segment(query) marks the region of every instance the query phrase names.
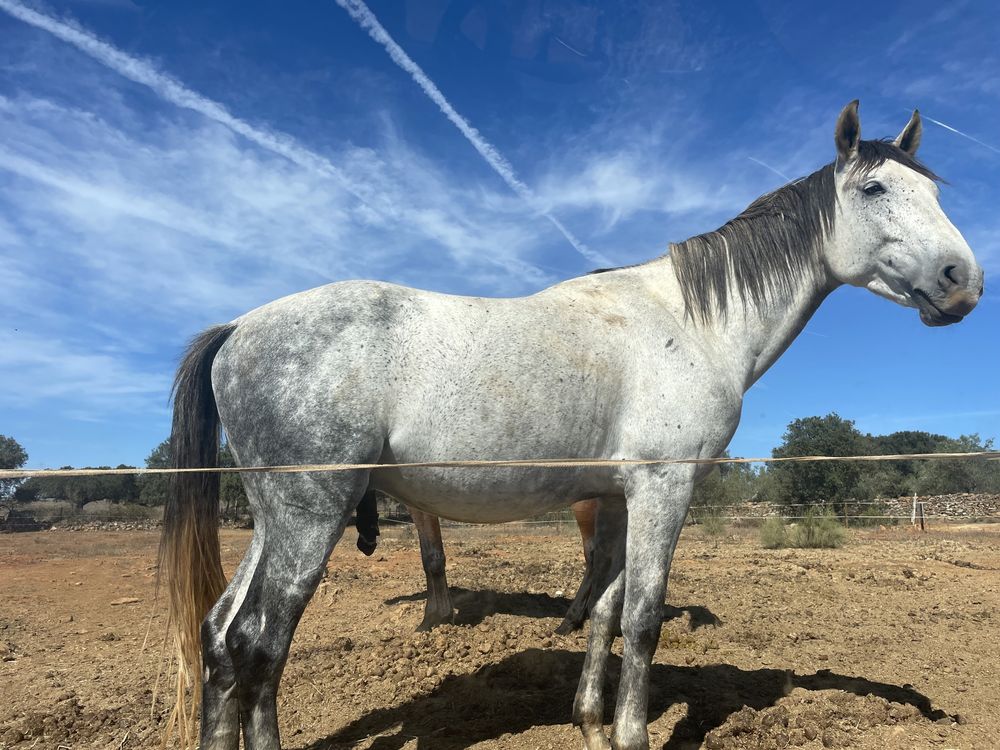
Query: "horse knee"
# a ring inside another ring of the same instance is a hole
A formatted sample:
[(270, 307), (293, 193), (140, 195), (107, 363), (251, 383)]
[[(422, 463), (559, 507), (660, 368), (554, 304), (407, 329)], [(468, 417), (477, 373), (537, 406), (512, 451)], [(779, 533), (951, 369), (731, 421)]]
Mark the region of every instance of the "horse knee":
[(643, 616), (631, 611), (627, 616), (622, 617), (621, 634), (626, 640), (642, 651), (648, 651), (655, 650), (655, 646), (658, 642), (662, 627), (662, 616), (658, 613), (648, 613)]

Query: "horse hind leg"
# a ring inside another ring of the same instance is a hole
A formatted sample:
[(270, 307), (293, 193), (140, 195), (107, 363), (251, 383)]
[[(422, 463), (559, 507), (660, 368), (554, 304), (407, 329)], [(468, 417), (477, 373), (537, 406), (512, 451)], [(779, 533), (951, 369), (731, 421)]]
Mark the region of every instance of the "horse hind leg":
[(584, 576), (575, 596), (562, 621), (555, 630), (556, 634), (567, 635), (577, 630), (581, 629), (587, 617), (592, 585), (592, 568), (589, 561), (586, 565)]
[(259, 479), (269, 503), (255, 519), (256, 524), (263, 527), (259, 555), (244, 592), (243, 598), (225, 633), (225, 643), (232, 662), (245, 748), (249, 750), (280, 750), (276, 700), (278, 686), (295, 629), (322, 576), (329, 554), (343, 532), (351, 511), (365, 490), (367, 477), (359, 476), (347, 476), (278, 474)]
[(417, 530), (421, 553), (421, 558), (427, 585), (427, 597), (424, 616), (422, 621), (416, 630), (420, 632), (428, 631), (442, 624), (452, 623), (454, 619), (454, 611), (446, 577), (446, 561), (439, 519), (435, 516), (413, 508), (408, 508)]
[(238, 750), (240, 727), (235, 668), (226, 643), (226, 632), (233, 618), (242, 604), (246, 590), (258, 562), (262, 547), (262, 533), (255, 531), (250, 546), (223, 595), (211, 610), (201, 626), (203, 664), (200, 745), (203, 750)]
[(566, 635), (581, 628), (587, 617), (592, 583), (592, 554), (594, 539), (597, 508), (597, 499), (577, 501), (571, 506), (581, 535), (585, 562), (585, 573), (577, 592), (563, 620), (554, 632), (560, 635)]

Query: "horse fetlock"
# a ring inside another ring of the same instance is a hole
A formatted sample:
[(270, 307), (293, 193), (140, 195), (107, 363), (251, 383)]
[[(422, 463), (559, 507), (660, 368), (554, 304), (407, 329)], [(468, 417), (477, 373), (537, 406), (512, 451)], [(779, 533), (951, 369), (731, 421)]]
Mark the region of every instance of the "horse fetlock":
[(611, 750), (612, 746), (605, 735), (602, 726), (595, 727), (581, 728), (584, 742), (584, 750)]
[(628, 721), (616, 723), (612, 736), (610, 746), (612, 750), (649, 750), (650, 745), (647, 728), (645, 722), (645, 715), (644, 713), (640, 721)]
[(610, 750), (611, 746), (604, 732), (603, 723), (603, 707), (599, 698), (578, 693), (573, 707), (573, 723), (580, 728), (584, 742), (584, 750)]

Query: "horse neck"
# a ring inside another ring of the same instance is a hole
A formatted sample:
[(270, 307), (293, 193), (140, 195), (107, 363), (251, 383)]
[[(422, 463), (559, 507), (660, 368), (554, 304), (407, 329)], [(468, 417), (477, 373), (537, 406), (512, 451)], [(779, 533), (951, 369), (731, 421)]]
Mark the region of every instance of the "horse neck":
[(711, 325), (723, 352), (732, 364), (737, 383), (745, 392), (769, 369), (801, 332), (825, 298), (835, 287), (823, 272), (814, 276), (802, 277), (786, 295), (778, 295), (762, 307), (748, 301), (744, 314), (743, 299), (730, 300), (729, 315)]
[(686, 327), (701, 339), (715, 361), (722, 363), (732, 377), (735, 387), (745, 392), (765, 373), (795, 339), (829, 293), (840, 284), (832, 281), (824, 269), (796, 280), (787, 294), (775, 295), (767, 304), (758, 306), (748, 299), (744, 307), (744, 300), (734, 292), (729, 301), (727, 314), (707, 322), (695, 321), (692, 316), (683, 313), (681, 294), (669, 256), (655, 263), (660, 282), (668, 287), (666, 296), (672, 300), (675, 318), (683, 315)]

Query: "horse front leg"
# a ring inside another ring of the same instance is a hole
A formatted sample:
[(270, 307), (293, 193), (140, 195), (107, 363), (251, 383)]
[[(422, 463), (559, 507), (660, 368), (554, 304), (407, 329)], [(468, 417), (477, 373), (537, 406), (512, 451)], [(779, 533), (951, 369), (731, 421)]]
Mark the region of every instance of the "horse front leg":
[(591, 626), (587, 652), (573, 706), (573, 721), (582, 731), (585, 750), (607, 750), (610, 746), (603, 730), (604, 703), (603, 690), (608, 655), (614, 638), (620, 631), (620, 622), (625, 585), (624, 572), (624, 554), (627, 516), (624, 498), (601, 499), (594, 538), (591, 572), (591, 587), (590, 598)]
[(683, 524), (693, 487), (693, 469), (672, 467), (672, 470), (653, 472), (634, 478), (628, 489), (628, 528), (626, 544), (624, 605), (621, 624), (624, 641), (623, 660), (611, 746), (615, 750), (649, 750), (647, 722), (650, 666), (661, 632), (664, 599), (671, 560)]
[(419, 632), (428, 631), (439, 625), (454, 622), (454, 611), (446, 577), (446, 561), (439, 519), (433, 515), (407, 507), (417, 529), (421, 554), (421, 558), (427, 585), (427, 596), (424, 617), (420, 625), (415, 629)]

